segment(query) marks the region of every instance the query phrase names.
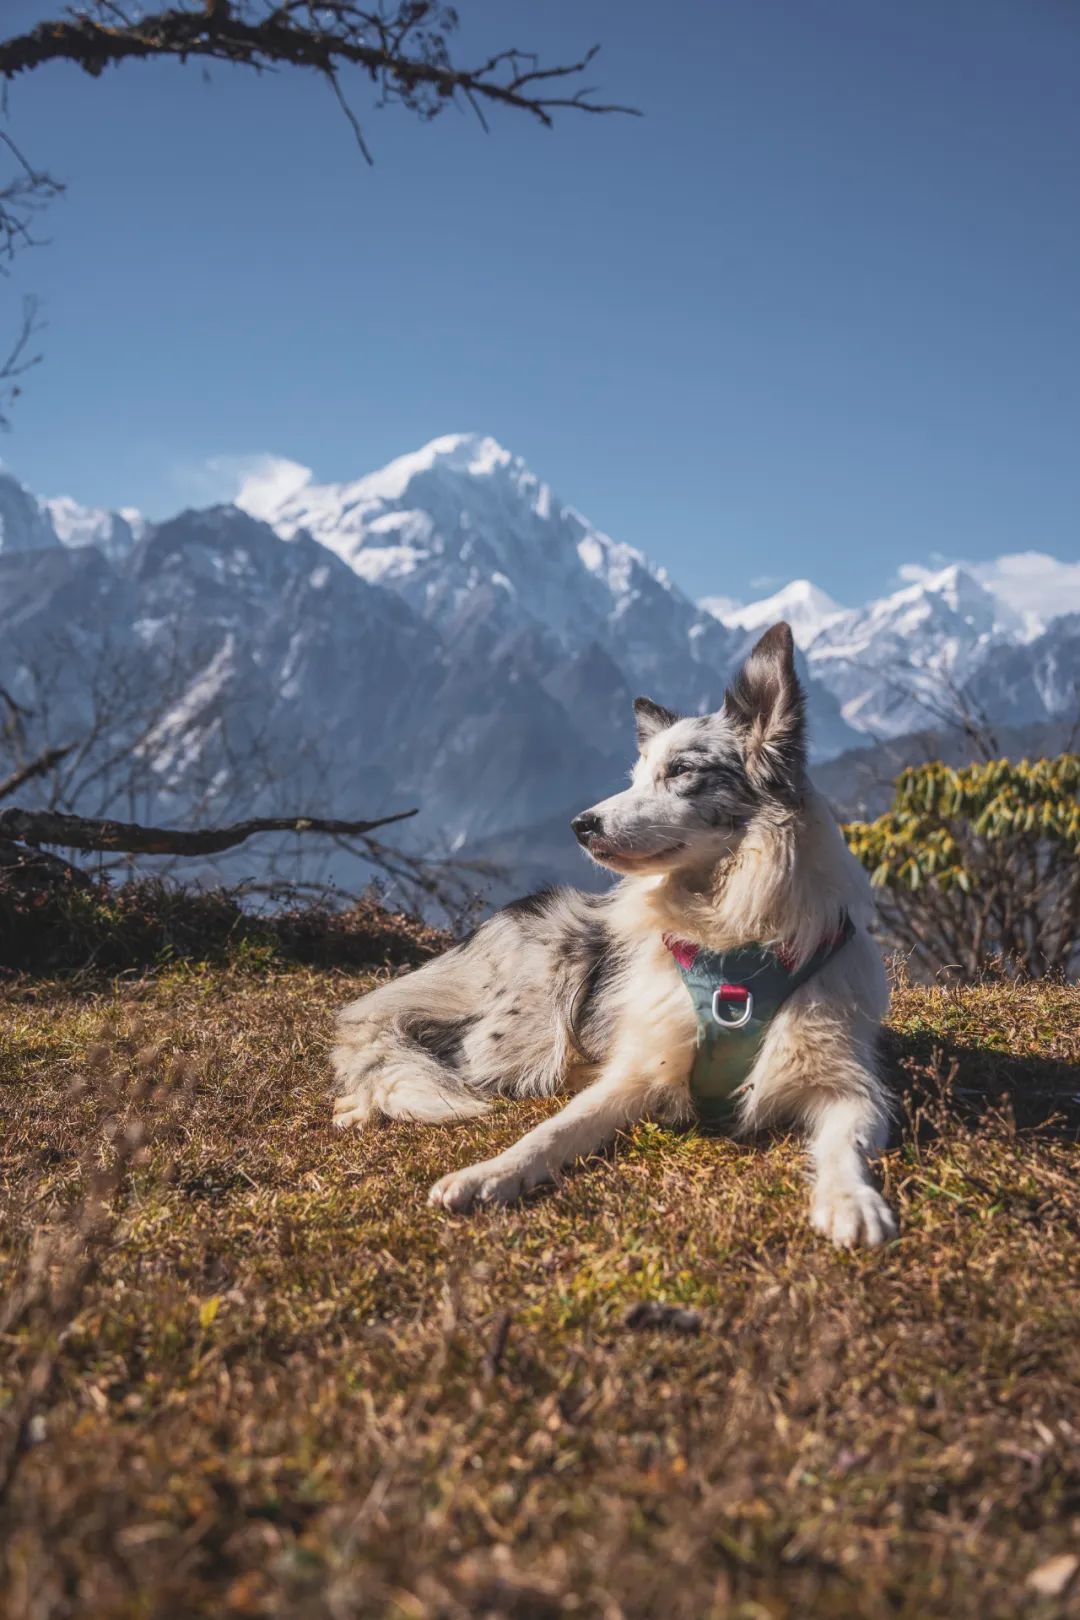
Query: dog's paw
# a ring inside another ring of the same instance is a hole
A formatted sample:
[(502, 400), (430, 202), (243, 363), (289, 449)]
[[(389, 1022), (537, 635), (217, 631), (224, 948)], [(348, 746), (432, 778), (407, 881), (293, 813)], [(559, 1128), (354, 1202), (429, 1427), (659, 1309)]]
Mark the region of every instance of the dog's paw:
[(532, 1176), (522, 1167), (509, 1167), (494, 1159), (447, 1174), (433, 1185), (428, 1196), (428, 1203), (450, 1212), (465, 1212), (481, 1204), (511, 1204), (544, 1178), (540, 1175)]
[(813, 1227), (840, 1247), (862, 1246), (876, 1247), (897, 1234), (897, 1223), (892, 1211), (876, 1189), (865, 1183), (817, 1188), (812, 1205), (811, 1219)]
[(372, 1104), (366, 1093), (359, 1092), (336, 1098), (333, 1107), (333, 1123), (336, 1128), (343, 1129), (364, 1124), (370, 1117), (372, 1110)]

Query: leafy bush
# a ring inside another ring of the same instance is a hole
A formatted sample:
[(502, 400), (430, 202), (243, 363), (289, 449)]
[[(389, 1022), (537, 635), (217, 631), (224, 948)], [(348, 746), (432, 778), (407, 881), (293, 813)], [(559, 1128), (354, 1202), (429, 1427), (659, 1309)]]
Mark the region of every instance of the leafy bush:
[(882, 920), (897, 944), (931, 973), (949, 965), (974, 978), (990, 962), (1037, 977), (1076, 969), (1080, 924), (1080, 755), (1069, 753), (1035, 762), (999, 760), (955, 769), (938, 762), (908, 768), (898, 777), (893, 807), (874, 822), (853, 822), (844, 829), (849, 844), (881, 892)]

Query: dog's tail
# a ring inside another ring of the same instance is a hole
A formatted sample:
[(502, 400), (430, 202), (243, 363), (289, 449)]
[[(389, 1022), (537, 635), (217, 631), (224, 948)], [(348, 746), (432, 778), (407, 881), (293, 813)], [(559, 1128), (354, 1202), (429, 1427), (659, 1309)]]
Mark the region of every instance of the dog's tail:
[(337, 1028), (338, 1041), (330, 1056), (336, 1079), (335, 1125), (343, 1127), (362, 1124), (374, 1114), (427, 1123), (448, 1123), (477, 1117), (487, 1112), (490, 1104), (466, 1088), (454, 1066), (464, 1035), (476, 1012), (466, 1001), (452, 952), (441, 958), (356, 1000), (340, 1012)]

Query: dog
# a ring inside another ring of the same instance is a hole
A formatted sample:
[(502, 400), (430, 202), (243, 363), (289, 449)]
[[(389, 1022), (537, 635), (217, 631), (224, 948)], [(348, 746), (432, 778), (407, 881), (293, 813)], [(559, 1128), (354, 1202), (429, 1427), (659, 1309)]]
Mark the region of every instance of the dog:
[[(430, 1189), (430, 1202), (450, 1213), (516, 1200), (645, 1117), (676, 1124), (694, 1117), (692, 1084), (710, 1014), (698, 1015), (683, 968), (689, 960), (742, 960), (747, 947), (784, 980), (782, 1004), (758, 1031), (748, 1071), (729, 1102), (736, 1133), (792, 1124), (806, 1131), (812, 1169), (811, 1220), (817, 1230), (841, 1246), (881, 1244), (897, 1231), (893, 1214), (873, 1183), (870, 1165), (887, 1140), (891, 1109), (877, 1066), (878, 1030), (889, 1000), (885, 970), (869, 929), (873, 911), (869, 879), (847, 849), (833, 814), (808, 780), (805, 709), (790, 628), (780, 622), (757, 641), (716, 713), (685, 718), (644, 697), (634, 703), (639, 753), (629, 787), (576, 816), (571, 827), (590, 858), (621, 878), (606, 894), (554, 889), (514, 902), (488, 919), (469, 940), (353, 1002), (340, 1013), (332, 1062), (337, 1084), (335, 1124), (350, 1128), (378, 1115), (441, 1124), (482, 1116), (494, 1094), (528, 1098), (573, 1089), (569, 1103), (496, 1157), (444, 1176)], [(746, 986), (728, 985), (711, 1004), (719, 1025), (705, 1034), (721, 1050), (749, 1003)]]

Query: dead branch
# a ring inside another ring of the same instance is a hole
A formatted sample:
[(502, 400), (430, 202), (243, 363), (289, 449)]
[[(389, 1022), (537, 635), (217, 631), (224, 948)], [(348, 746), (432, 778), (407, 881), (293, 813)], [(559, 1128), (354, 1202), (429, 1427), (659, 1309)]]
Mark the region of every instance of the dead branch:
[(34, 759), (13, 772), (5, 779), (0, 782), (0, 800), (9, 797), (29, 781), (46, 774), (70, 754), (75, 744), (69, 743), (64, 745), (47, 748)]
[[(123, 62), (166, 58), (220, 62), (261, 72), (291, 66), (319, 74), (335, 97), (366, 162), (374, 161), (361, 124), (347, 97), (340, 75), (353, 67), (375, 88), (377, 107), (396, 102), (427, 122), (451, 104), (471, 109), (485, 131), (484, 103), (526, 112), (550, 128), (558, 111), (638, 115), (638, 109), (597, 100), (595, 90), (579, 81), (599, 51), (596, 45), (572, 62), (543, 67), (535, 55), (512, 46), (468, 68), (453, 65), (449, 43), (459, 24), (456, 10), (442, 0), (377, 0), (374, 5), (352, 0), (190, 0), (152, 10), (114, 0), (85, 0), (85, 4), (0, 41), (0, 78), (6, 82), (54, 62), (69, 62), (94, 77)], [(21, 248), (36, 244), (32, 226), (37, 214), (64, 191), (63, 184), (31, 164), (7, 133), (0, 131), (0, 144), (14, 165), (13, 179), (0, 188), (0, 275)], [(31, 298), (6, 361), (0, 363), (0, 427), (7, 425), (6, 410), (21, 392), (17, 379), (40, 361), (30, 344), (41, 327)]]
[(38, 317), (38, 301), (32, 294), (24, 298), (20, 323), (10, 343), (7, 353), (0, 358), (0, 429), (9, 427), (9, 410), (22, 392), (21, 378), (40, 363), (42, 356), (33, 345), (44, 324)]
[(0, 155), (5, 151), (13, 166), (13, 174), (0, 190), (0, 272), (5, 274), (19, 249), (39, 244), (32, 230), (36, 217), (64, 191), (63, 184), (46, 172), (34, 168), (7, 131), (0, 129)]
[(0, 811), (0, 836), (32, 845), (45, 844), (80, 850), (149, 855), (203, 856), (216, 854), (241, 844), (256, 834), (271, 832), (317, 833), (336, 837), (366, 835), (375, 829), (416, 816), (416, 808), (367, 821), (331, 820), (305, 816), (253, 818), (224, 827), (188, 830), (156, 828), (104, 819), (94, 819), (47, 810), (26, 810), (15, 807)]
[(46, 21), (0, 43), (0, 77), (9, 79), (53, 61), (67, 61), (93, 76), (121, 62), (165, 57), (210, 59), (260, 70), (286, 65), (317, 71), (337, 94), (336, 74), (344, 67), (360, 67), (385, 101), (398, 100), (427, 120), (458, 98), (475, 109), (484, 102), (527, 112), (549, 127), (557, 111), (636, 114), (637, 109), (594, 100), (592, 88), (572, 86), (596, 56), (597, 46), (573, 63), (542, 67), (535, 55), (512, 47), (471, 68), (456, 68), (450, 60), (449, 39), (458, 25), (455, 11), (438, 0), (405, 0), (390, 9), (360, 4), (355, 0), (327, 0), (317, 6), (306, 0), (203, 0), (196, 6), (177, 5), (141, 15), (127, 13), (121, 6), (100, 0), (79, 14)]
[(5, 839), (0, 839), (0, 886), (14, 885), (23, 895), (53, 891), (63, 887), (87, 890), (93, 887), (94, 881), (91, 876), (54, 854)]

